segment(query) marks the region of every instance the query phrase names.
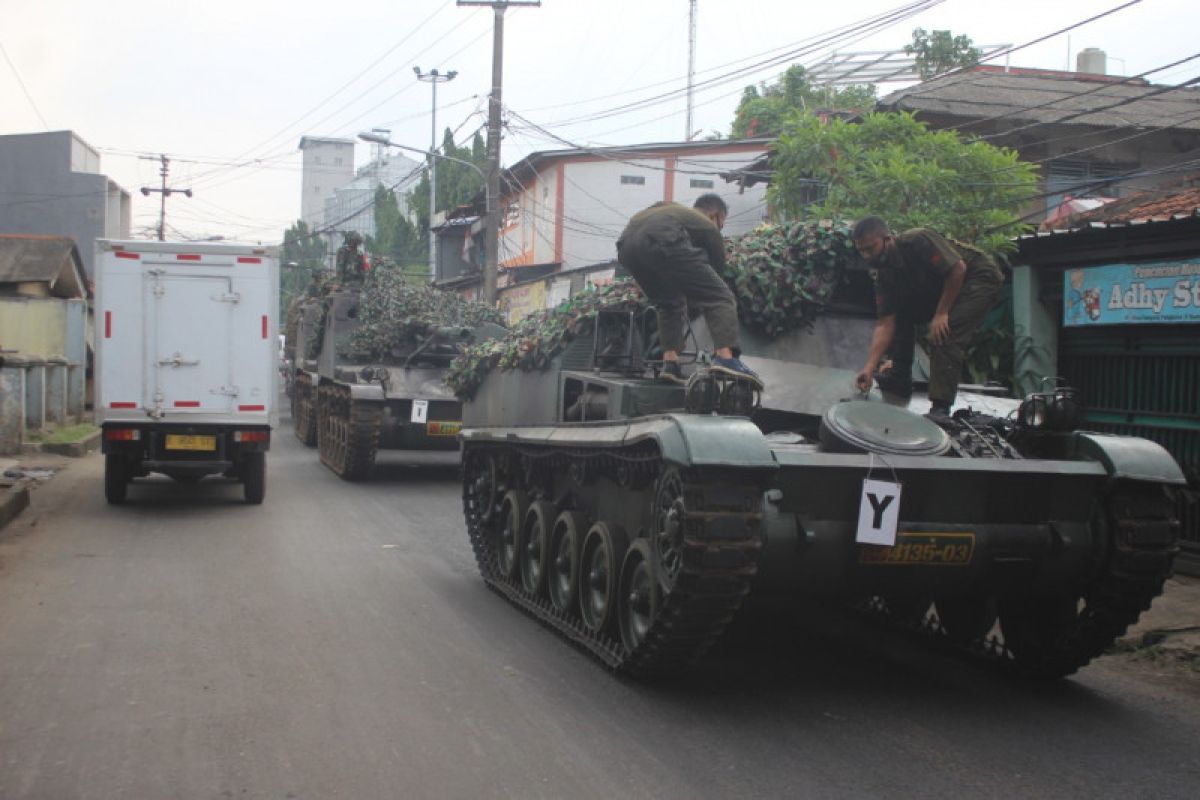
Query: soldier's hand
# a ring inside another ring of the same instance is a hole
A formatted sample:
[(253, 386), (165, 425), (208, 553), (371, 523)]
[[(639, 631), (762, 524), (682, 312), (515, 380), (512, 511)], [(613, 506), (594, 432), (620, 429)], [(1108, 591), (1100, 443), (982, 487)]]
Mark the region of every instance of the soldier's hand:
[(930, 324), (930, 338), (933, 344), (938, 345), (944, 344), (947, 341), (950, 334), (950, 325), (947, 313), (934, 316)]
[(855, 384), (859, 391), (865, 393), (871, 389), (873, 382), (873, 369), (864, 369), (857, 374), (855, 380)]

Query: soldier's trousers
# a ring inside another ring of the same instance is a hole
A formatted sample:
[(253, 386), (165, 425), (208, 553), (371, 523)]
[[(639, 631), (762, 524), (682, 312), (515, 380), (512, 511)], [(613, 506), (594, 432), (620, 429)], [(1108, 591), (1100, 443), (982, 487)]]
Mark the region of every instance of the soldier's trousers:
[(618, 259), (628, 270), (657, 310), (660, 341), (664, 351), (683, 351), (688, 310), (703, 314), (716, 348), (727, 347), (737, 349), (739, 344), (736, 302), (730, 289), (711, 266), (706, 251), (693, 245), (686, 232), (681, 229), (677, 231), (655, 231), (621, 243), (618, 248)]
[[(964, 284), (949, 313), (950, 334), (941, 345), (930, 345), (930, 374), (929, 397), (931, 401), (949, 405), (954, 402), (967, 350), (981, 322), (997, 301), (1003, 278), (997, 273), (985, 272), (971, 278)], [(893, 373), (900, 375), (911, 375), (915, 340), (915, 325), (931, 322), (939, 298), (926, 298), (922, 301), (902, 302), (897, 312), (895, 332), (889, 354), (893, 361)]]

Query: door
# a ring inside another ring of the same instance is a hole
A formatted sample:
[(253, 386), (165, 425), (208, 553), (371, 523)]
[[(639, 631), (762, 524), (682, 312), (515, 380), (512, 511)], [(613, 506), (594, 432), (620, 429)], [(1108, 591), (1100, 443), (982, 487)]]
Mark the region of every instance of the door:
[(153, 378), (146, 384), (150, 395), (145, 406), (169, 413), (226, 413), (231, 410), (236, 390), (232, 383), (232, 359), (230, 335), (234, 304), (238, 301), (230, 278), (222, 276), (167, 273), (163, 270), (148, 270), (145, 287), (147, 294), (145, 308), (149, 309), (148, 356), (145, 373)]

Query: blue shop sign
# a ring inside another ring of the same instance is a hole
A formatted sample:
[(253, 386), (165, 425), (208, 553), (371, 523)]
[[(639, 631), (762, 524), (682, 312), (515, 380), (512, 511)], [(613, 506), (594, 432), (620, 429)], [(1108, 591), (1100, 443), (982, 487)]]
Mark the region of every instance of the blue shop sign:
[(1147, 262), (1138, 264), (1120, 264), (1065, 270), (1064, 275), (1063, 326), (1200, 323), (1200, 260)]

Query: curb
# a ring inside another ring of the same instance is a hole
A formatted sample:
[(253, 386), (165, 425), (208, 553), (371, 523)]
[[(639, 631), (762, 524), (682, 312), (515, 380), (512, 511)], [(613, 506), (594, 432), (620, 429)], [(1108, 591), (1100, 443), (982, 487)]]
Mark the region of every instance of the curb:
[(24, 443), (22, 447), (22, 454), (49, 453), (70, 457), (79, 458), (99, 449), (102, 431), (97, 430), (77, 442), (61, 443)]
[(29, 491), (27, 486), (18, 484), (6, 489), (0, 490), (0, 530), (20, 514), (29, 504)]

